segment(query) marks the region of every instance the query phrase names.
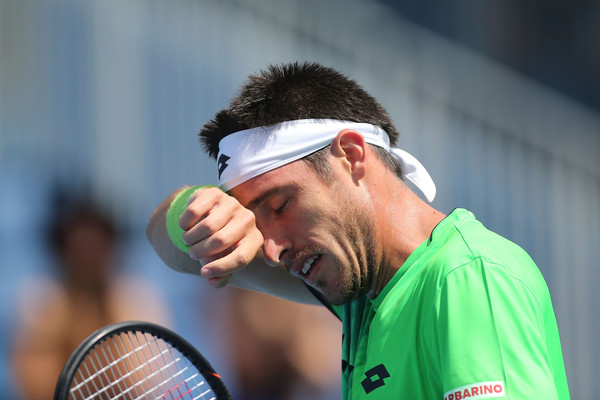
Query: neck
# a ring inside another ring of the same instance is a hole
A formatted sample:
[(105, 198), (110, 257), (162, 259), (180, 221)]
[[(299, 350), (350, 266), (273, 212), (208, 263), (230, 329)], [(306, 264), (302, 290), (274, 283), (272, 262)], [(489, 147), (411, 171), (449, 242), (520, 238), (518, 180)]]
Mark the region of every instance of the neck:
[[(375, 221), (377, 242), (379, 246), (377, 250), (379, 260), (372, 286), (368, 296), (372, 298), (377, 296), (406, 261), (412, 252), (428, 238), (435, 227), (445, 216), (420, 199), (404, 182), (388, 177), (385, 184), (380, 185), (373, 191), (378, 194), (373, 196), (375, 213)], [(388, 179), (393, 179), (394, 184), (390, 184)]]

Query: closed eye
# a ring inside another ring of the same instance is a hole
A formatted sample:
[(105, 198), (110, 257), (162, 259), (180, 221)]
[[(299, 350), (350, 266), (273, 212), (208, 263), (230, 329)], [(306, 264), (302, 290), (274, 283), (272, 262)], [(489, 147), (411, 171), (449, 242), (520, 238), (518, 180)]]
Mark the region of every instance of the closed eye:
[(282, 205), (275, 210), (275, 214), (280, 214), (284, 212), (287, 207), (289, 203), (289, 199), (286, 199), (282, 204)]

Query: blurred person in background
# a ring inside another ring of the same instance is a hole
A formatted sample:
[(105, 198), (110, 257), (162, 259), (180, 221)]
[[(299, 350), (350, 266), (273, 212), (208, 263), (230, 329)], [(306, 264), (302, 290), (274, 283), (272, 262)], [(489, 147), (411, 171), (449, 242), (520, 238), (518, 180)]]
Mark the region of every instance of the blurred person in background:
[(125, 320), (145, 320), (163, 324), (169, 324), (168, 310), (160, 292), (149, 282), (120, 270), (116, 259), (122, 239), (121, 232), (105, 211), (88, 201), (63, 202), (54, 211), (48, 227), (47, 242), (55, 258), (55, 276), (37, 276), (27, 280), (20, 289), (17, 301), (17, 325), (14, 331), (11, 362), (18, 381), (16, 385), (26, 400), (46, 400), (52, 398), (58, 377), (67, 359), (80, 342), (96, 330), (109, 324)]
[(339, 398), (340, 379), (339, 372), (341, 323), (330, 315), (329, 311), (322, 307), (300, 304), (253, 291), (231, 288), (224, 302), (220, 303), (225, 320), (222, 326), (226, 327), (223, 334), (228, 336), (224, 342), (229, 349), (230, 364), (235, 384), (231, 391), (235, 400), (299, 400), (303, 399), (322, 400)]

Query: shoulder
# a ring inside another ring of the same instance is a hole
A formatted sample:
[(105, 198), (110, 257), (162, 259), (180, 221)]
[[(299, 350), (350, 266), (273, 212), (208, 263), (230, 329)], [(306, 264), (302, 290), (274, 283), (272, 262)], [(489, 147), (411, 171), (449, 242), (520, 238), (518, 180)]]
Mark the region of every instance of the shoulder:
[(145, 320), (158, 323), (167, 326), (171, 324), (171, 318), (167, 298), (160, 288), (155, 283), (140, 276), (131, 274), (123, 274), (114, 280), (109, 290), (108, 305), (112, 314), (117, 320)]
[(431, 237), (428, 251), (432, 260), (445, 268), (445, 272), (449, 273), (454, 269), (478, 259), (483, 263), (501, 265), (514, 273), (516, 269), (521, 273), (526, 266), (537, 271), (537, 267), (527, 252), (514, 242), (488, 229), (469, 212), (465, 210), (459, 210), (459, 217), (450, 218), (434, 230)]
[(440, 284), (456, 275), (460, 274), (463, 278), (482, 279), (491, 278), (512, 280), (526, 286), (539, 296), (547, 292), (547, 287), (544, 279), (538, 267), (528, 253), (517, 244), (502, 236), (488, 229), (471, 214), (465, 210), (461, 210), (458, 217), (451, 218), (436, 228), (430, 239), (428, 254), (426, 260), (428, 273), (434, 275)]
[(15, 324), (16, 337), (23, 340), (34, 337), (45, 337), (56, 336), (56, 332), (65, 326), (70, 307), (65, 289), (53, 278), (39, 275), (41, 276), (30, 277), (21, 282), (17, 290)]
[(50, 277), (40, 275), (38, 276), (28, 277), (19, 284), (16, 301), (18, 314), (26, 319), (37, 318), (48, 313), (51, 309), (67, 307), (68, 302), (66, 293), (62, 285), (54, 279)]

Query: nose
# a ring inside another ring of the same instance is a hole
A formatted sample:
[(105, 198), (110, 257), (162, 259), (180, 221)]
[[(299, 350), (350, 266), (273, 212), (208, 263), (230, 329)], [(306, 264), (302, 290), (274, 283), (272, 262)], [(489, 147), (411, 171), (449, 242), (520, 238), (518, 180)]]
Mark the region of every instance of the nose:
[(265, 260), (268, 265), (274, 267), (280, 264), (285, 254), (290, 248), (290, 243), (284, 240), (277, 240), (271, 237), (264, 237), (263, 250)]

